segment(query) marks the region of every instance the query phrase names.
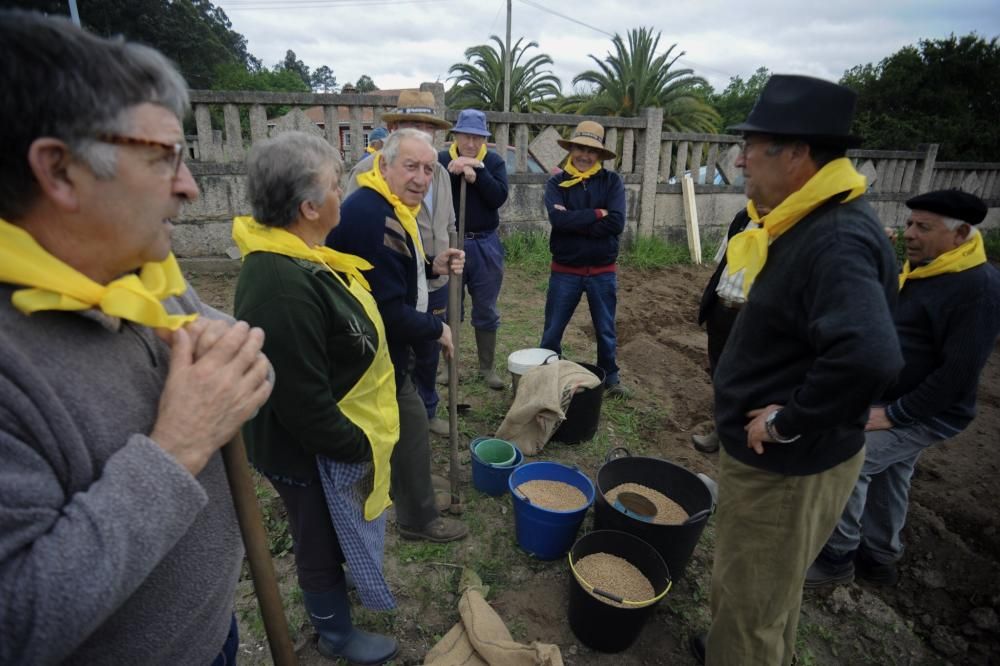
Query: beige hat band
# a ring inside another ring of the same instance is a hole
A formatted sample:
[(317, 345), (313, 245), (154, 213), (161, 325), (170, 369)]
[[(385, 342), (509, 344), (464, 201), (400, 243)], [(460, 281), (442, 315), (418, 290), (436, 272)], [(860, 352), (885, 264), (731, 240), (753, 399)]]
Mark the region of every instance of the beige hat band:
[(604, 136), (588, 132), (581, 131), (574, 133), (573, 138), (581, 137), (590, 138), (602, 143), (603, 143), (603, 137)]
[(422, 114), (433, 115), (434, 111), (432, 108), (424, 107), (409, 107), (405, 108), (399, 108), (394, 110), (394, 113), (403, 114)]

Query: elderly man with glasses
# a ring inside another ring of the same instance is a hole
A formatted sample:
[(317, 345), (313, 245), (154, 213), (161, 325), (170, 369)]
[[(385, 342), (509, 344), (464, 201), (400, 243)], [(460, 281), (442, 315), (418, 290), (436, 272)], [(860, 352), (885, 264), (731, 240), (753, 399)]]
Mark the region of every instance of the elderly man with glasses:
[(202, 304), (185, 282), (170, 251), (171, 219), (199, 192), (183, 160), (181, 120), (188, 107), (186, 84), (164, 56), (145, 46), (93, 37), (66, 21), (23, 12), (1, 12), (0, 17), (0, 76), (5, 83), (0, 116), (0, 353), (0, 664), (107, 663), (186, 664), (233, 663), (238, 642), (232, 604), (242, 562), (242, 547), (219, 449), (269, 397), (271, 385), (261, 330), (230, 321)]

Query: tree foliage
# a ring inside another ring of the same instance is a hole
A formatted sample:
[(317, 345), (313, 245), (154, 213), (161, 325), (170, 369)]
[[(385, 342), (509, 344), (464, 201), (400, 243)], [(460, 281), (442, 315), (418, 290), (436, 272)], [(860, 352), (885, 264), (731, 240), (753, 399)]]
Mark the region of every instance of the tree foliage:
[(264, 68), (255, 71), (251, 71), (241, 65), (233, 64), (229, 64), (218, 67), (212, 89), (221, 90), (292, 92), (310, 92), (310, 87), (301, 78), (298, 72), (278, 67), (272, 70)]
[(310, 69), (302, 60), (298, 59), (294, 51), (288, 48), (283, 61), (275, 65), (275, 70), (283, 69), (283, 70), (297, 74), (301, 79), (308, 89), (311, 89), (311, 80)]
[(690, 68), (675, 68), (678, 58), (684, 55), (683, 51), (673, 55), (677, 45), (673, 44), (663, 53), (657, 54), (660, 33), (643, 27), (628, 31), (627, 42), (617, 33), (612, 40), (614, 51), (601, 60), (591, 54), (590, 58), (598, 65), (598, 70), (588, 70), (574, 77), (573, 84), (586, 83), (593, 87), (593, 96), (578, 96), (578, 112), (619, 116), (636, 116), (643, 107), (658, 107), (663, 109), (665, 131), (715, 132), (719, 123), (719, 115), (704, 99), (708, 85), (704, 78), (695, 75)]
[(988, 41), (974, 34), (964, 36), (920, 41), (918, 46), (906, 46), (877, 64), (859, 65), (847, 71), (840, 82), (859, 93), (855, 129), (864, 138), (864, 147), (876, 149), (914, 148), (921, 143), (940, 143), (939, 159), (954, 160), (999, 161), (1000, 156), (1000, 48), (996, 37)]
[(764, 86), (771, 75), (766, 67), (759, 67), (745, 82), (739, 75), (731, 77), (727, 86), (721, 93), (713, 93), (709, 95), (709, 101), (720, 115), (722, 129), (745, 121)]
[(367, 93), (379, 90), (371, 77), (366, 74), (362, 74), (358, 79), (354, 86), (357, 93)]
[[(456, 84), (446, 93), (447, 106), (454, 109), (473, 108), (497, 111), (503, 110), (504, 90), (504, 60), (506, 49), (503, 41), (493, 34), (490, 39), (497, 45), (482, 44), (470, 47), (464, 52), (468, 62), (456, 63), (450, 67), (449, 73)], [(539, 45), (533, 41), (525, 43), (522, 37), (511, 48), (510, 112), (529, 112), (550, 110), (552, 102), (560, 95), (561, 81), (545, 67), (553, 64), (551, 57), (543, 53), (526, 58), (526, 51)]]
[(331, 93), (337, 92), (338, 85), (336, 77), (332, 69), (326, 65), (322, 65), (313, 71), (310, 78), (312, 90), (316, 92)]

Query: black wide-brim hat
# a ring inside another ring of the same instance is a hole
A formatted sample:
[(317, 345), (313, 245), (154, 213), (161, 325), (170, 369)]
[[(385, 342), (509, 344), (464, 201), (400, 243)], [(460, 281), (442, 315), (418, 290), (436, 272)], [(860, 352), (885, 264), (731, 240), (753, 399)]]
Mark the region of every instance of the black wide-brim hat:
[(745, 122), (729, 127), (730, 131), (748, 133), (752, 132), (801, 138), (826, 145), (841, 147), (853, 147), (861, 144), (861, 138), (850, 133), (857, 97), (856, 93), (846, 87), (824, 80), (807, 76), (774, 74), (769, 78)]

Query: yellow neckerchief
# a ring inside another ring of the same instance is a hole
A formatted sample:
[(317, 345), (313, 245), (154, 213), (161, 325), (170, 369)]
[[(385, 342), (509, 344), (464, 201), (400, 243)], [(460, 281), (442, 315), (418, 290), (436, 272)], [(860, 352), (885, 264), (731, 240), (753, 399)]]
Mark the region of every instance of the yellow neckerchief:
[(367, 187), (374, 190), (386, 199), (393, 208), (397, 218), (412, 240), (418, 255), (422, 260), (426, 261), (426, 256), (423, 249), (416, 218), (420, 210), (420, 204), (413, 207), (408, 206), (392, 193), (382, 175), (380, 169), (381, 152), (374, 154), (372, 170), (359, 174), (356, 181), (360, 187)]
[(374, 148), (371, 146), (367, 146), (365, 151), (369, 154), (374, 154), (378, 151)]
[(927, 264), (911, 270), (909, 259), (904, 264), (903, 269), (899, 276), (899, 288), (902, 289), (907, 279), (917, 279), (926, 278), (948, 273), (957, 273), (985, 263), (987, 259), (982, 238), (978, 230), (973, 229), (973, 236), (959, 246), (940, 255)]
[(767, 260), (769, 243), (793, 227), (800, 220), (833, 196), (847, 192), (841, 203), (845, 203), (859, 197), (866, 191), (867, 178), (856, 171), (847, 157), (833, 160), (820, 169), (802, 188), (790, 195), (767, 215), (762, 218), (757, 212), (754, 202), (749, 201), (747, 208), (752, 220), (762, 226), (754, 229), (748, 229), (733, 236), (729, 241), (726, 254), (728, 267), (727, 274), (731, 276), (743, 269), (743, 296), (746, 297), (754, 281), (764, 267)]
[(0, 281), (26, 287), (13, 293), (11, 303), (26, 315), (46, 310), (77, 311), (97, 309), (107, 315), (150, 327), (176, 330), (197, 318), (198, 314), (170, 315), (160, 301), (169, 297), (183, 294), (188, 288), (172, 252), (164, 261), (145, 263), (138, 274), (128, 274), (105, 285), (97, 283), (49, 253), (25, 230), (0, 219)]
[(310, 247), (299, 237), (285, 229), (263, 225), (249, 216), (238, 216), (233, 221), (232, 237), (244, 258), (254, 252), (268, 252), (305, 260), (324, 265), (334, 272), (339, 272), (349, 275), (370, 292), (369, 284), (362, 274), (361, 270), (370, 270), (373, 266), (366, 260), (351, 254), (341, 253), (327, 247), (318, 245)]
[(563, 171), (574, 177), (558, 183), (560, 187), (567, 188), (571, 187), (591, 177), (601, 170), (603, 165), (601, 161), (597, 161), (591, 168), (584, 172), (579, 171), (573, 164), (571, 160), (568, 159)]
[[(375, 520), (391, 503), (389, 495), (391, 454), (399, 438), (400, 425), (394, 369), (388, 350), (384, 325), (375, 298), (356, 281), (349, 281), (344, 286), (361, 305), (377, 331), (378, 339), (373, 361), (359, 380), (337, 404), (343, 414), (366, 434), (372, 451), (373, 475), (371, 491), (364, 503), (364, 515), (366, 520)], [(334, 273), (335, 278), (344, 283), (340, 276)]]
[[(475, 158), (478, 162), (483, 162), (487, 152), (487, 147), (485, 142), (480, 148)], [(453, 160), (459, 157), (457, 142), (453, 142), (449, 149), (449, 155)]]

